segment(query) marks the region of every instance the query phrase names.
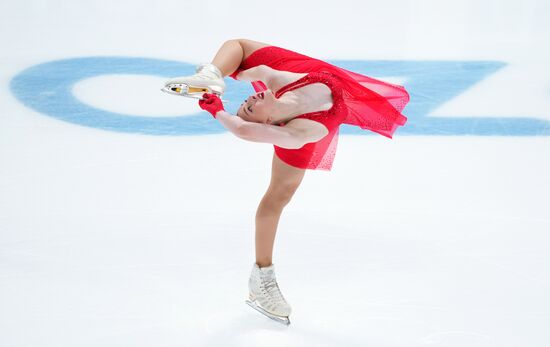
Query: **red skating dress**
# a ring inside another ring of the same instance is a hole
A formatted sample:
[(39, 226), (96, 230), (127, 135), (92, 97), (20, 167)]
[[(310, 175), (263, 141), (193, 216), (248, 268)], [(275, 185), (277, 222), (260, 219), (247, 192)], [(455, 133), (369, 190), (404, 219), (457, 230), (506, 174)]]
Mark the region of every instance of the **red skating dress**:
[[(331, 89), (333, 98), (333, 105), (331, 109), (299, 115), (294, 118), (304, 118), (316, 121), (328, 127), (329, 134), (322, 139), (314, 143), (309, 143), (298, 149), (286, 149), (274, 145), (275, 152), (280, 159), (288, 164), (298, 168), (309, 169), (331, 170), (337, 147), (339, 124), (355, 125), (391, 138), (398, 127), (404, 125), (408, 119), (401, 112), (409, 101), (409, 95), (404, 87), (375, 79), (344, 69), (323, 61), (295, 52), (275, 46), (266, 46), (255, 51), (244, 60), (239, 67), (231, 76), (235, 79), (239, 72), (260, 65), (266, 65), (277, 70), (309, 74), (285, 86), (275, 92), (275, 97), (280, 97), (284, 92), (302, 87), (312, 83), (323, 83)], [(266, 85), (259, 80), (251, 83), (257, 93), (267, 89)]]

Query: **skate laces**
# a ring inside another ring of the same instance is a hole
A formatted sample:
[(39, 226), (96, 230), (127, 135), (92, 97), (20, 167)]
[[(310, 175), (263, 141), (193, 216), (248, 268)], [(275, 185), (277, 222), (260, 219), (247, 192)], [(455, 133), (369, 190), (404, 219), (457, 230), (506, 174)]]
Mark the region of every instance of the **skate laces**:
[(271, 277), (272, 278), (266, 279), (264, 281), (264, 286), (267, 292), (270, 296), (272, 298), (277, 302), (281, 302), (285, 304), (286, 304), (286, 302), (279, 288), (275, 278)]

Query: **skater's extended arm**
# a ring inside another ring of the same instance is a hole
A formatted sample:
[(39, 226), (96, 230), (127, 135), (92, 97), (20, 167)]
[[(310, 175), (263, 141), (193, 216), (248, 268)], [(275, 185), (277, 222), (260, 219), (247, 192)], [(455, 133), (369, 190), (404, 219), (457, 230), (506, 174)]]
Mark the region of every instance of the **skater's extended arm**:
[(253, 122), (248, 122), (223, 110), (216, 113), (216, 117), (224, 127), (240, 138), (248, 141), (255, 142), (268, 143), (276, 145), (283, 148), (295, 149), (300, 148), (305, 144), (304, 139), (303, 132), (298, 129), (290, 127), (285, 127)]
[(257, 142), (270, 143), (285, 148), (294, 149), (301, 148), (305, 143), (310, 142), (306, 137), (307, 132), (302, 129), (288, 126), (283, 127), (262, 123), (250, 122), (246, 121), (239, 117), (232, 115), (224, 110), (222, 102), (216, 95), (210, 94), (204, 94), (203, 99), (199, 101), (199, 106), (210, 113), (227, 129), (238, 137), (250, 141)]
[(242, 125), (247, 122), (239, 117), (234, 116), (224, 110), (221, 110), (216, 113), (216, 118), (224, 127), (235, 135), (240, 137), (241, 129)]
[(291, 127), (281, 127), (277, 125), (273, 125), (262, 123), (250, 122), (244, 121), (244, 123), (239, 126), (239, 137), (248, 141), (274, 144), (279, 147), (290, 149), (297, 149), (302, 147), (307, 141), (305, 137), (305, 133), (299, 129)]

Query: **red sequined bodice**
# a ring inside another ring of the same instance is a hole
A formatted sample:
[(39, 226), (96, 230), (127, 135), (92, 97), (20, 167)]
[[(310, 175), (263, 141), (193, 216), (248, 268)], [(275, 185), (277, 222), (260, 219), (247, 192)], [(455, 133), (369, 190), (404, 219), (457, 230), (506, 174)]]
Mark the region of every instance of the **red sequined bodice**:
[[(317, 83), (322, 83), (330, 88), (332, 96), (332, 107), (327, 110), (314, 111), (296, 116), (294, 119), (299, 118), (311, 119), (324, 124), (327, 128), (339, 125), (345, 118), (346, 107), (343, 101), (341, 84), (338, 79), (338, 78), (327, 72), (310, 72), (305, 76), (295, 81), (284, 86), (275, 92), (275, 97), (279, 98), (286, 92), (298, 89), (307, 85)], [(285, 125), (285, 123), (280, 123), (281, 127)]]

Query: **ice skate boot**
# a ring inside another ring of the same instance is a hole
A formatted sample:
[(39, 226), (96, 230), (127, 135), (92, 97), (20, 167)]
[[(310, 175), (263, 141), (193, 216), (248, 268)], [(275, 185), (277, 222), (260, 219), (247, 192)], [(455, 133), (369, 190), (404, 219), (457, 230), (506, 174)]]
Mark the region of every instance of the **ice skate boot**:
[(253, 308), (266, 316), (278, 322), (286, 325), (290, 324), (289, 316), (291, 312), (291, 307), (284, 298), (278, 286), (275, 275), (274, 266), (273, 264), (267, 267), (260, 268), (257, 264), (254, 264), (249, 281), (249, 300), (246, 300), (246, 303)]
[(171, 79), (166, 82), (164, 87), (160, 90), (172, 94), (201, 99), (204, 93), (211, 93), (220, 96), (224, 93), (225, 85), (221, 71), (214, 65), (210, 63), (204, 63), (196, 66), (196, 72), (194, 75), (177, 77)]

